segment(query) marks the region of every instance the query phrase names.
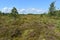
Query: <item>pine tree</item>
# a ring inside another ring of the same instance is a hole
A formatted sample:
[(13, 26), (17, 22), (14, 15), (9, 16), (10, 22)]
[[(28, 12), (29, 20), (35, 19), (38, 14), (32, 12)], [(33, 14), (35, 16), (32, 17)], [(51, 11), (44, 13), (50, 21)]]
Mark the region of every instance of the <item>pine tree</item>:
[(56, 15), (55, 12), (56, 11), (55, 6), (55, 2), (52, 2), (50, 5), (49, 11), (49, 15), (52, 16)]
[(14, 7), (13, 8), (11, 11), (11, 15), (15, 18), (17, 17), (18, 13), (17, 9)]

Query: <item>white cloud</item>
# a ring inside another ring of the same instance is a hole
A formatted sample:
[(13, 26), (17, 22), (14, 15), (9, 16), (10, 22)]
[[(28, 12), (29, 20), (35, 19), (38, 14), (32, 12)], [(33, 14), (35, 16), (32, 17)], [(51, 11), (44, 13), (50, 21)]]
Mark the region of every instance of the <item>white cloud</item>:
[(25, 10), (27, 11), (25, 12), (30, 13), (42, 13), (47, 12), (47, 10), (41, 9), (34, 8), (30, 8)]
[(1, 9), (2, 12), (7, 13), (11, 12), (11, 8), (5, 7)]
[(25, 9), (21, 9), (20, 11), (23, 12), (21, 11), (25, 11)]
[(28, 9), (35, 10), (36, 10), (36, 8), (30, 8)]
[[(20, 14), (25, 13), (43, 13), (48, 11), (46, 10), (34, 8), (29, 8), (27, 9), (17, 9), (19, 13), (22, 13)], [(11, 12), (11, 10), (12, 8), (5, 7), (1, 9), (1, 11), (7, 13)]]
[(17, 9), (20, 14), (25, 13), (26, 9)]

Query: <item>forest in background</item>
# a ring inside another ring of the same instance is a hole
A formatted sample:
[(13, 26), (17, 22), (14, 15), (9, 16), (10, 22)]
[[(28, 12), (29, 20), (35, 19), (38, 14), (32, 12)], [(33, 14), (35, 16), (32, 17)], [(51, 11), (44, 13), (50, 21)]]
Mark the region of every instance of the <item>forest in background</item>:
[(13, 9), (11, 11), (11, 13), (4, 13), (0, 11), (0, 40), (60, 40), (60, 10), (57, 10), (55, 7), (55, 2), (52, 2), (50, 5), (48, 13), (38, 14), (32, 14), (34, 13), (30, 14), (19, 14), (16, 8), (14, 6)]

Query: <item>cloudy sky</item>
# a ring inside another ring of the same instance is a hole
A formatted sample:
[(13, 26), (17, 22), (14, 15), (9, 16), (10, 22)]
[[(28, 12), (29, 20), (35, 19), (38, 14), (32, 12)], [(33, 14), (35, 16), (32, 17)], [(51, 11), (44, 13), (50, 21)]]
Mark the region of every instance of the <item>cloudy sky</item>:
[[(0, 0), (0, 10), (3, 12), (10, 12), (13, 7), (16, 7), (19, 13), (40, 13), (47, 12), (50, 4), (51, 2), (55, 1), (55, 0)], [(56, 0), (56, 3), (55, 4), (55, 5), (57, 9), (60, 8), (60, 0)]]

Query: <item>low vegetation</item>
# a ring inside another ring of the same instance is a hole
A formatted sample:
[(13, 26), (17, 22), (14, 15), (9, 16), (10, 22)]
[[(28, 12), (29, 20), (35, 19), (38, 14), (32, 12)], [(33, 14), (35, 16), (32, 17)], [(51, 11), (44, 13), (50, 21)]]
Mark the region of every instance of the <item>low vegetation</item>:
[[(47, 13), (45, 14), (20, 14), (18, 13), (16, 8), (14, 6), (13, 8), (11, 12), (12, 13), (4, 13), (0, 12), (0, 40), (60, 40), (60, 14), (59, 16), (60, 10), (53, 10), (56, 9), (52, 7), (54, 7), (54, 2), (52, 2), (50, 6), (50, 8), (48, 14)], [(51, 12), (51, 10), (52, 10), (52, 11)]]

